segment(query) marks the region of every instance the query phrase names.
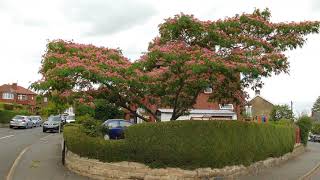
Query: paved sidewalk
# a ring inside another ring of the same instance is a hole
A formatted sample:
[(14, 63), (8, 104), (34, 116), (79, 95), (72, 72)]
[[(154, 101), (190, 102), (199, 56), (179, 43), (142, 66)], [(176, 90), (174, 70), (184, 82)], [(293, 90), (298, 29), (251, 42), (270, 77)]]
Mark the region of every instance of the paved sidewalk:
[(310, 143), (309, 141), (307, 149), (306, 147), (306, 152), (299, 156), (289, 160), (286, 162), (277, 166), (270, 168), (266, 169), (255, 175), (248, 175), (240, 177), (239, 179), (244, 180), (296, 180), (303, 176), (304, 175), (316, 166), (320, 161), (320, 143)]

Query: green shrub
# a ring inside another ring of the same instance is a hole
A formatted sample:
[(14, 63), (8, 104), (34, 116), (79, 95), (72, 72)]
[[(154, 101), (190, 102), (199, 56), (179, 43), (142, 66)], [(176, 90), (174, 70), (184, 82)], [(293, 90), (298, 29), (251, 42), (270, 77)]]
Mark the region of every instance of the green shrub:
[(314, 134), (320, 134), (320, 123), (314, 123), (312, 126), (311, 132)]
[(78, 124), (65, 127), (64, 136), (67, 142), (67, 146), (71, 151), (86, 157), (97, 159), (105, 162), (122, 161), (132, 161), (144, 163), (152, 167), (178, 167), (188, 169), (192, 169), (202, 167), (220, 168), (229, 165), (236, 165), (241, 164), (248, 165), (254, 162), (265, 159), (269, 157), (278, 157), (284, 154), (292, 151), (295, 143), (295, 132), (292, 126), (250, 123), (235, 121), (172, 121), (174, 122), (152, 123), (145, 123), (136, 125), (129, 127), (125, 133), (126, 139), (118, 141), (106, 141), (101, 137), (91, 137), (87, 135)]
[(88, 135), (92, 137), (95, 137), (102, 136), (105, 129), (104, 126), (100, 125), (102, 124), (102, 122), (94, 119), (94, 118), (87, 114), (88, 115), (81, 116), (77, 118), (76, 123), (78, 124), (82, 124), (83, 132), (84, 132)]
[(3, 103), (4, 110), (13, 110), (14, 109), (14, 105), (12, 104), (5, 103), (4, 105)]
[(75, 115), (78, 116), (83, 116), (88, 114), (89, 115), (92, 117), (94, 117), (95, 113), (95, 112), (94, 108), (89, 106), (90, 105), (81, 104), (77, 104), (75, 107)]
[(310, 131), (312, 127), (312, 121), (310, 117), (306, 116), (303, 116), (299, 118), (296, 124), (298, 125), (300, 129), (300, 133), (301, 141), (304, 145), (307, 145), (308, 140), (308, 136)]

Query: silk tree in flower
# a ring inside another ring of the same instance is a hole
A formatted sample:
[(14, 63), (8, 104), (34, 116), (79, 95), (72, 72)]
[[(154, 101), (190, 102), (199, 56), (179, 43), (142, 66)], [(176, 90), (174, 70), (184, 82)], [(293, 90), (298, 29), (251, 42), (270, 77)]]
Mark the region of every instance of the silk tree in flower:
[[(134, 115), (139, 117), (147, 122), (149, 120), (144, 117), (136, 113), (136, 107), (142, 107), (147, 108), (150, 106), (145, 100), (145, 96), (143, 85), (139, 80), (141, 72), (136, 69), (128, 59), (123, 56), (120, 50), (94, 46), (90, 45), (79, 44), (69, 41), (55, 40), (48, 43), (46, 53), (43, 57), (42, 64), (40, 71), (43, 77), (40, 81), (33, 83), (32, 87), (36, 90), (67, 103), (71, 103), (76, 100), (80, 103), (85, 103), (93, 106), (94, 98), (100, 98), (105, 99), (127, 110)], [(154, 111), (148, 110), (151, 114)]]
[(159, 26), (160, 36), (150, 43), (148, 51), (141, 59), (138, 63), (150, 82), (150, 89), (155, 96), (161, 99), (161, 107), (169, 107), (173, 108), (173, 114), (170, 120), (174, 120), (183, 115), (188, 113), (188, 109), (192, 108), (196, 101), (197, 96), (208, 86), (213, 87), (213, 92), (209, 99), (222, 103), (234, 103), (241, 106), (245, 102), (246, 94), (243, 88), (250, 87), (253, 89), (262, 88), (261, 77), (269, 77), (274, 74), (285, 73), (289, 72), (289, 62), (284, 52), (288, 50), (303, 46), (306, 40), (305, 36), (309, 34), (319, 32), (319, 22), (277, 23), (270, 22), (271, 13), (268, 9), (261, 11), (258, 9), (251, 14), (247, 14), (237, 15), (233, 17), (215, 21), (202, 21), (195, 18), (191, 15), (180, 14), (168, 19)]
[(304, 45), (306, 35), (319, 32), (319, 22), (279, 23), (270, 23), (270, 13), (268, 9), (262, 11), (256, 10), (251, 14), (244, 14), (216, 21), (201, 21), (190, 15), (181, 14), (165, 20), (159, 27), (160, 36), (154, 39), (150, 44), (147, 52), (138, 60), (132, 63), (122, 55), (120, 50), (98, 47), (60, 40), (53, 41), (48, 44), (46, 53), (43, 57), (41, 70), (42, 80), (33, 84), (33, 87), (46, 93), (57, 92), (66, 102), (75, 98), (81, 101), (90, 103), (94, 97), (104, 98), (126, 109), (134, 115), (147, 121), (146, 118), (136, 113), (136, 108), (141, 107), (152, 116), (157, 119), (156, 112), (156, 107), (168, 107), (173, 108), (173, 114), (170, 120), (175, 120), (189, 111), (194, 105), (199, 94), (208, 86), (214, 87), (210, 99), (222, 103), (234, 103), (241, 105), (245, 100), (244, 87), (258, 88), (262, 86), (261, 78), (289, 71), (289, 63), (284, 52)]

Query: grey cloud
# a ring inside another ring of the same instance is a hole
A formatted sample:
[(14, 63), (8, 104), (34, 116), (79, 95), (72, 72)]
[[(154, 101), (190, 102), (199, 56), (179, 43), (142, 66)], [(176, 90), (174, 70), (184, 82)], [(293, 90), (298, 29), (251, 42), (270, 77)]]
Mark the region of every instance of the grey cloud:
[(109, 0), (93, 0), (89, 1), (85, 0), (70, 0), (65, 7), (64, 11), (68, 20), (72, 23), (74, 22), (81, 23), (88, 23), (91, 27), (91, 31), (85, 33), (88, 35), (99, 35), (110, 34), (131, 28), (137, 25), (142, 24), (150, 18), (156, 14), (156, 10), (148, 3), (143, 3), (137, 0), (119, 0), (115, 1)]

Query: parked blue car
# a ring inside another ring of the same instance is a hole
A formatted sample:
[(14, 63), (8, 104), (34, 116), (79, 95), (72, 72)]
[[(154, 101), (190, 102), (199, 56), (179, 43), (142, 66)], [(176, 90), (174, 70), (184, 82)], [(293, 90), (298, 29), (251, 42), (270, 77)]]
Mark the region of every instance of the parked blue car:
[(124, 130), (128, 127), (132, 125), (130, 122), (123, 119), (107, 119), (102, 125), (106, 127), (106, 133), (104, 137), (105, 140), (114, 139), (124, 139)]

